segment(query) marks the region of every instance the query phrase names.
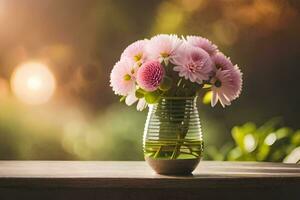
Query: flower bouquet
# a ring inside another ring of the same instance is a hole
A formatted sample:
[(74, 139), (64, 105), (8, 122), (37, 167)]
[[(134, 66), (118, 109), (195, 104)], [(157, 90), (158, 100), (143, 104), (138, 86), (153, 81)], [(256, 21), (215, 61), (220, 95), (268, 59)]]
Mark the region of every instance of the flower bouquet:
[(203, 144), (199, 117), (196, 102), (197, 96), (209, 97), (213, 107), (219, 102), (223, 107), (227, 106), (240, 95), (242, 84), (242, 74), (238, 66), (233, 64), (230, 59), (220, 52), (217, 46), (207, 39), (199, 36), (189, 36), (180, 38), (176, 35), (161, 34), (151, 38), (137, 41), (129, 45), (123, 52), (120, 59), (115, 65), (112, 70), (110, 78), (111, 87), (116, 94), (121, 96), (121, 101), (125, 101), (126, 105), (132, 105), (137, 102), (137, 110), (142, 110), (149, 106), (149, 112), (145, 126), (144, 137), (144, 152), (145, 158), (154, 169), (159, 173), (190, 173), (196, 166), (200, 160), (203, 148)]

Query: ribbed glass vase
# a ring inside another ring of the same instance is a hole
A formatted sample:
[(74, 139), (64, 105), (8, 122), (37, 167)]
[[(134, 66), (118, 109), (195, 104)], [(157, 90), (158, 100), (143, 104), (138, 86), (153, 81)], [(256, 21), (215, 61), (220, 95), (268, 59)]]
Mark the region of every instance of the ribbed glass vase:
[(201, 129), (200, 120), (196, 104), (196, 97), (164, 97), (156, 104), (149, 106), (149, 110), (145, 126), (143, 142), (145, 159), (157, 173), (166, 174), (184, 174), (192, 172), (200, 161), (203, 149), (203, 143)]

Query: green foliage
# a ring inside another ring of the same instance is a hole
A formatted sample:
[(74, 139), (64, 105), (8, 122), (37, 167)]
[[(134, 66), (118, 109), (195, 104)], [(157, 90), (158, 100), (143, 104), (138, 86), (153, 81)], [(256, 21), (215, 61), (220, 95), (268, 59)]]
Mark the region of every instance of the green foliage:
[(173, 82), (171, 78), (167, 76), (166, 75), (163, 79), (162, 83), (160, 84), (159, 89), (163, 91), (168, 91), (172, 86), (172, 82)]
[(159, 91), (156, 91), (152, 92), (148, 92), (144, 94), (145, 99), (148, 104), (152, 104), (157, 103), (160, 97), (160, 95)]
[(137, 98), (143, 98), (145, 93), (145, 91), (140, 88), (136, 90), (135, 95)]
[(300, 130), (294, 132), (291, 128), (285, 127), (280, 127), (280, 120), (277, 118), (275, 118), (258, 127), (254, 123), (250, 122), (246, 123), (241, 126), (237, 126), (233, 127), (231, 132), (233, 137), (234, 145), (230, 143), (226, 144), (219, 150), (215, 147), (207, 147), (207, 154), (208, 158), (215, 160), (243, 161), (260, 161), (281, 162), (285, 161), (289, 162), (287, 158), (288, 158), (293, 150), (300, 146)]
[(122, 102), (125, 101), (126, 97), (127, 96), (121, 96), (120, 100), (118, 101)]
[(136, 112), (134, 107), (127, 107), (119, 104), (113, 105), (93, 116), (87, 116), (82, 112), (74, 107), (65, 107), (60, 110), (54, 110), (56, 111), (39, 109), (36, 107), (34, 111), (12, 100), (5, 102), (0, 102), (0, 142), (0, 160), (97, 160), (143, 160), (142, 141), (143, 129), (146, 116), (144, 112)]

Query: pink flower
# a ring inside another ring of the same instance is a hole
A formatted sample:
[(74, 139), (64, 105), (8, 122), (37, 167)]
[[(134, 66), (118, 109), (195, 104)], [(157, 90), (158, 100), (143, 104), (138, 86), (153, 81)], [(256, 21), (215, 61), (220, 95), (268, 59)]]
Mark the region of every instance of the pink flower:
[(155, 91), (159, 86), (163, 78), (164, 74), (164, 69), (162, 65), (157, 61), (148, 61), (142, 65), (139, 69), (137, 73), (137, 82), (139, 86), (143, 89), (147, 91)]
[(117, 62), (113, 68), (110, 76), (110, 80), (111, 86), (115, 94), (126, 96), (133, 91), (135, 91), (136, 70), (135, 63), (132, 61), (128, 59), (123, 59), (118, 62)]
[(126, 96), (125, 101), (126, 105), (130, 106), (131, 105), (138, 101), (137, 108), (140, 111), (147, 107), (147, 104), (144, 98), (140, 99), (139, 99), (135, 96), (136, 86), (136, 77), (137, 67), (133, 60), (131, 60), (127, 58), (123, 58), (118, 62), (115, 65), (111, 73), (110, 79), (111, 85), (115, 94)]
[(188, 43), (193, 46), (198, 47), (203, 49), (210, 55), (212, 55), (218, 52), (218, 47), (209, 40), (205, 38), (198, 36), (187, 36), (186, 38)]
[(148, 41), (148, 40), (144, 39), (146, 40), (139, 40), (131, 44), (125, 49), (121, 55), (121, 59), (127, 58), (133, 60), (135, 62), (139, 63), (139, 64), (143, 63), (146, 59), (146, 55), (145, 48)]
[(239, 68), (235, 65), (232, 70), (224, 70), (218, 69), (216, 72), (215, 78), (214, 76), (211, 81), (212, 85), (212, 98), (211, 105), (214, 107), (219, 100), (221, 104), (224, 107), (230, 105), (232, 100), (236, 99), (240, 94), (242, 85), (242, 74)]
[(231, 61), (230, 58), (226, 57), (223, 53), (219, 52), (217, 53), (211, 57), (212, 60), (216, 68), (217, 71), (217, 69), (226, 70), (230, 70), (234, 68), (234, 66)]
[(208, 80), (210, 75), (212, 71), (212, 62), (207, 52), (200, 48), (194, 47), (188, 44), (186, 44), (181, 47), (181, 53), (178, 53), (178, 55), (174, 60), (173, 62), (175, 66), (173, 69), (178, 72), (180, 77), (185, 77), (183, 78), (188, 79), (192, 82), (196, 82), (200, 84), (205, 80)]
[(164, 61), (167, 65), (170, 59), (171, 62), (172, 60), (176, 54), (176, 52), (179, 47), (182, 43), (182, 41), (177, 35), (173, 35), (161, 34), (151, 38), (149, 42), (146, 47), (146, 50), (150, 58), (153, 59), (160, 61), (158, 62), (162, 62)]

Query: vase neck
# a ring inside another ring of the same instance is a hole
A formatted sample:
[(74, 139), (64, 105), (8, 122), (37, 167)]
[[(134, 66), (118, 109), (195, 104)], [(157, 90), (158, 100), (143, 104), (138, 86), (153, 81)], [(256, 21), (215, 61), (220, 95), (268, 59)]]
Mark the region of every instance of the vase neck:
[(159, 108), (164, 110), (177, 109), (177, 108), (180, 110), (187, 108), (194, 109), (196, 109), (197, 105), (197, 97), (162, 97), (159, 101), (159, 102), (155, 104), (149, 105), (149, 107), (152, 111), (153, 108)]
[(163, 99), (168, 100), (193, 100), (197, 99), (197, 96), (184, 97), (180, 97), (174, 96), (175, 97), (169, 96), (165, 96), (161, 97), (162, 101)]
[(196, 105), (196, 103), (197, 97), (162, 97), (158, 103), (159, 104), (167, 104), (171, 103), (181, 105), (179, 104), (186, 105)]

